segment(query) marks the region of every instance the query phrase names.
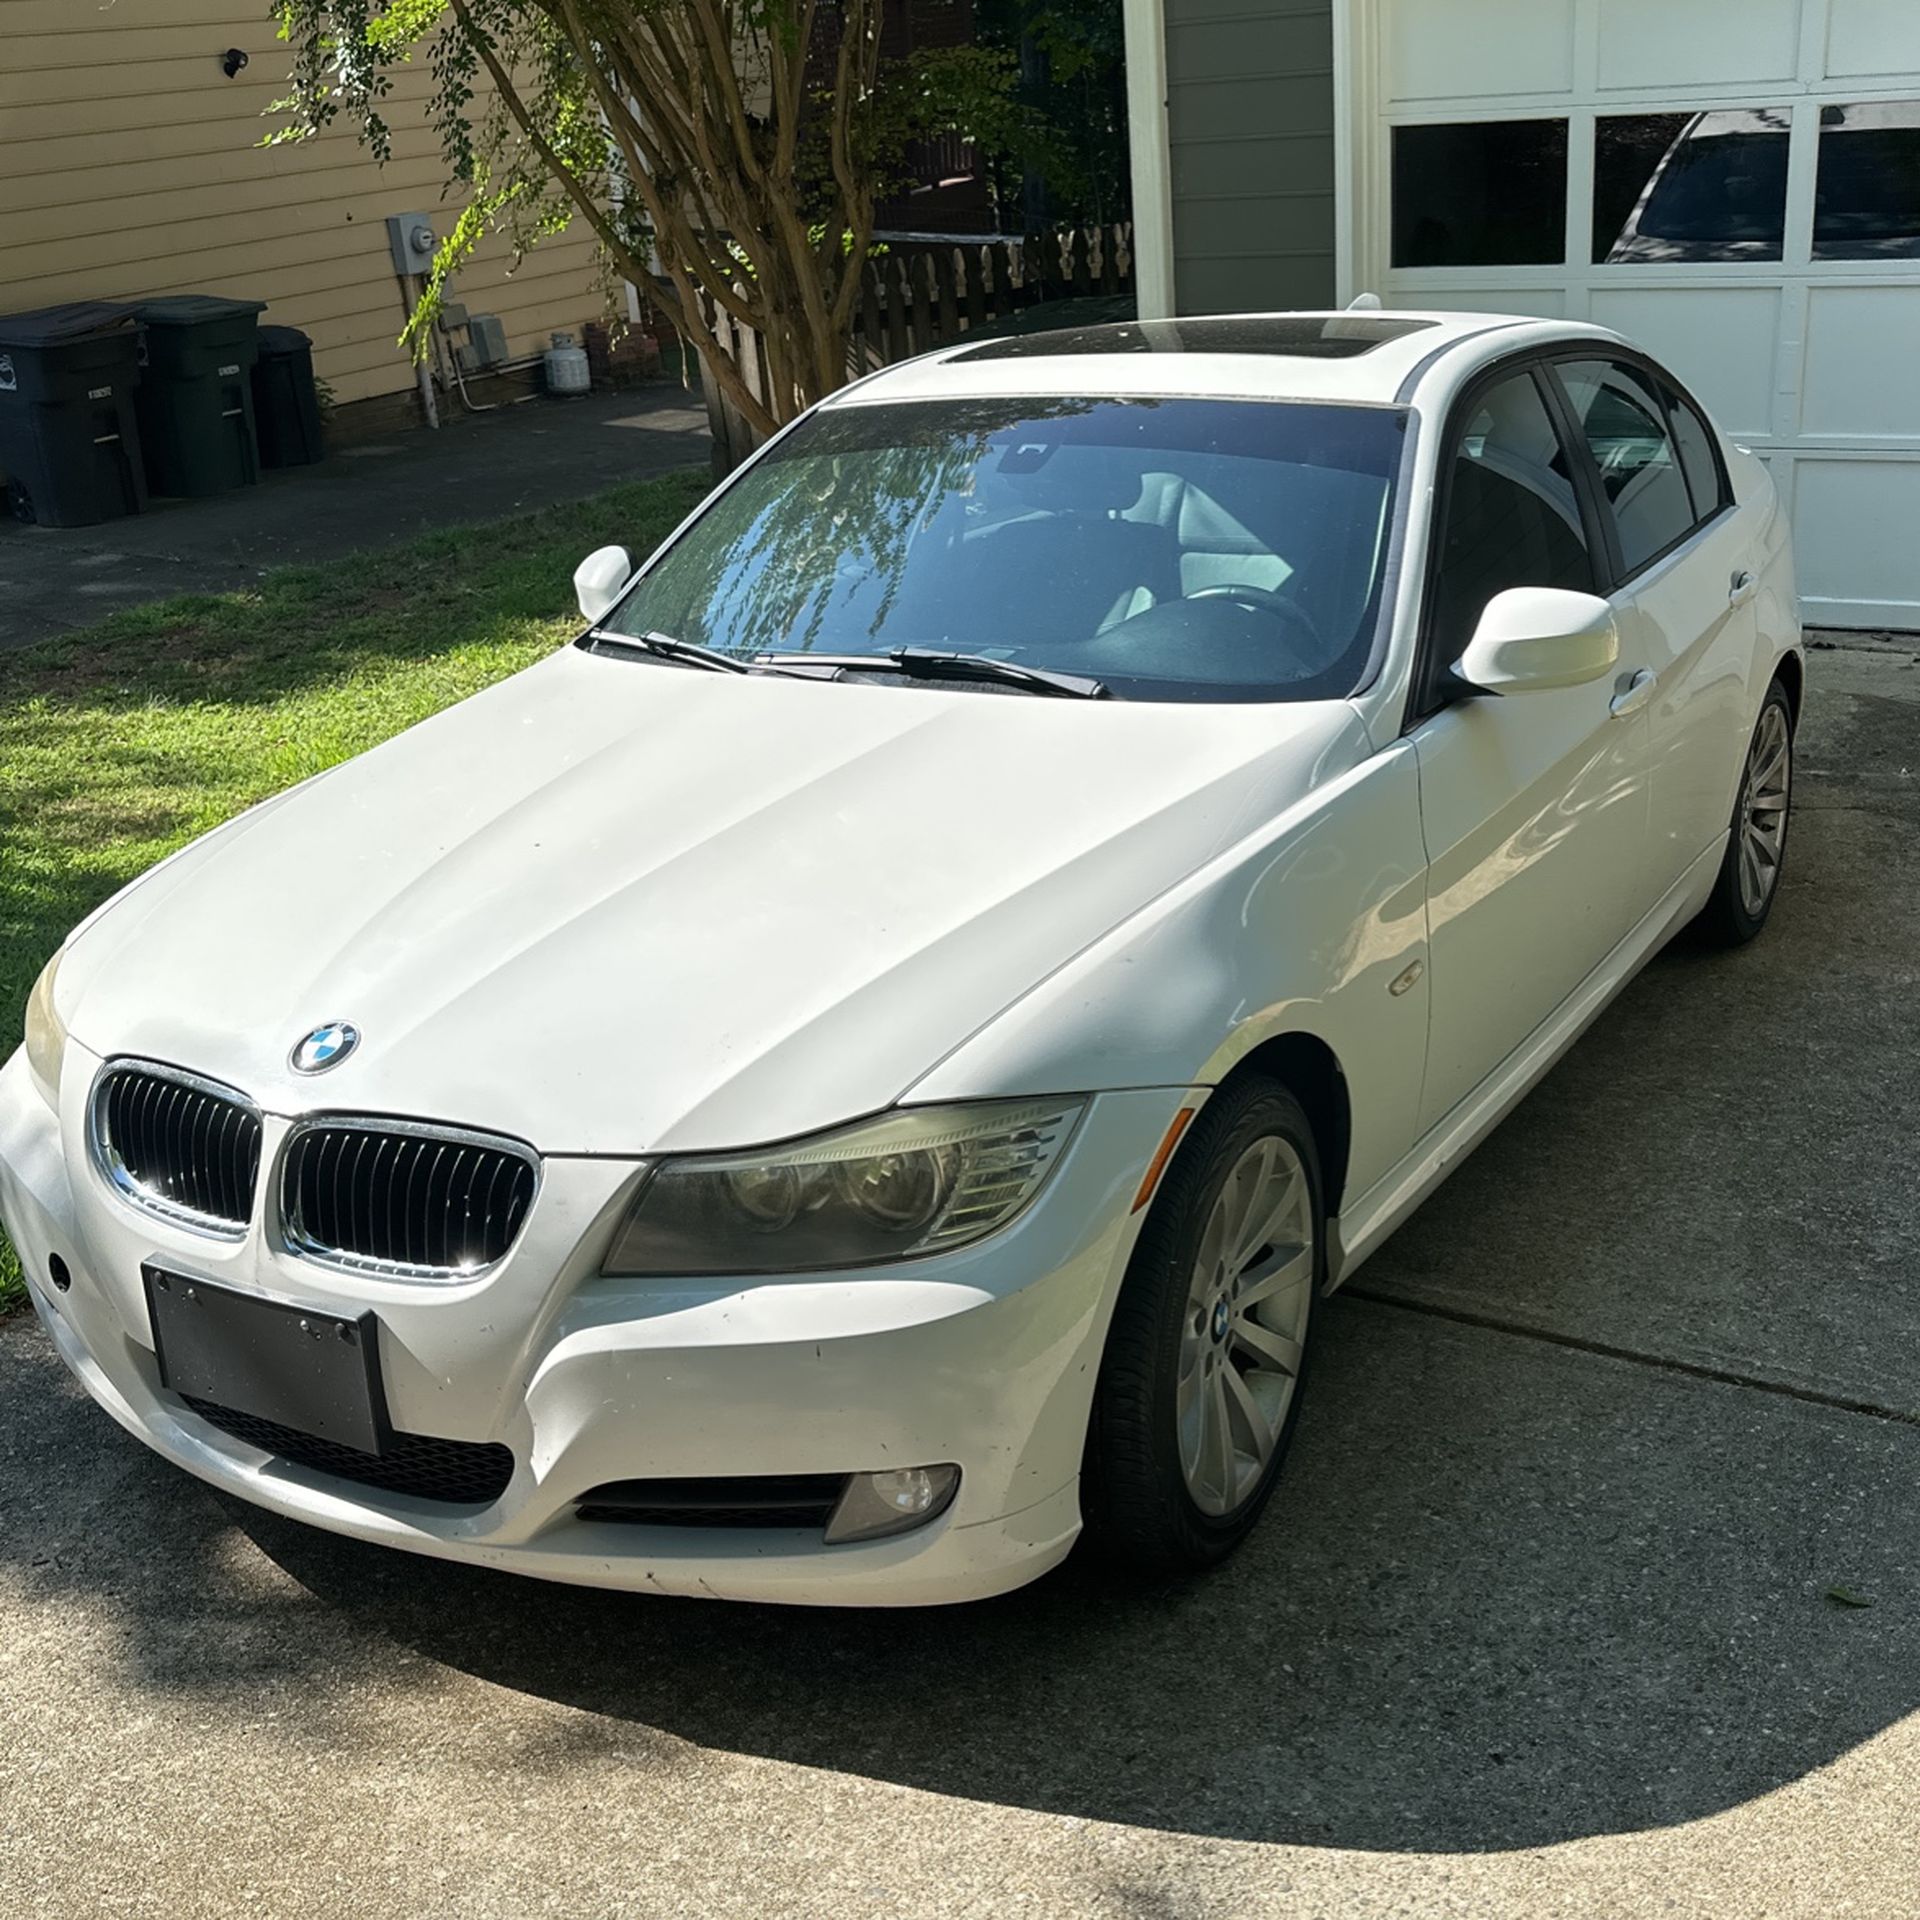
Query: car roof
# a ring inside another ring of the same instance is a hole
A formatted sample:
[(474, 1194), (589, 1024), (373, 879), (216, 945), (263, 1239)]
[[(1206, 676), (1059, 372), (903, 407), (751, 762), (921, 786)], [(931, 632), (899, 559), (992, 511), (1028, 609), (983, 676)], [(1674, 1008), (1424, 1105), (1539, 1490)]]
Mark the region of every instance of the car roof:
[(1386, 403), (1410, 398), (1409, 377), (1438, 375), (1452, 362), (1477, 364), (1499, 350), (1561, 339), (1617, 339), (1603, 329), (1575, 323), (1479, 312), (1311, 310), (1292, 312), (1130, 322), (976, 341), (961, 340), (881, 370), (830, 397), (828, 407), (942, 399), (1076, 395), (1096, 397), (1229, 397)]

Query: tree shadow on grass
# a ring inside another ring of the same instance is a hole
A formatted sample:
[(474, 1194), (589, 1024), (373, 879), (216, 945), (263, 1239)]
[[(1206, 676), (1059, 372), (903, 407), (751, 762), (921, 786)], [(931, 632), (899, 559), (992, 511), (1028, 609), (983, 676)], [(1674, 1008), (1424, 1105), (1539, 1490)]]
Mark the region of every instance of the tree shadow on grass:
[(592, 498), (489, 525), (440, 529), (394, 547), (347, 559), (274, 570), (249, 591), (177, 596), (112, 615), (95, 628), (0, 654), (0, 712), (27, 699), (102, 714), (176, 703), (272, 704), (384, 663), (427, 660), (454, 649), (523, 637), (571, 616), (571, 569), (592, 546), (616, 540), (643, 553), (669, 533), (706, 491), (705, 473), (684, 472), (622, 486)]

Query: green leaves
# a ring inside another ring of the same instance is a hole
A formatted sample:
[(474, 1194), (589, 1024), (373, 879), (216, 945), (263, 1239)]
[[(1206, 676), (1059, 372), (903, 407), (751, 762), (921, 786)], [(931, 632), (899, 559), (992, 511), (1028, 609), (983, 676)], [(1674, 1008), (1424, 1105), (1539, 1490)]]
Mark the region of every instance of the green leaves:
[(371, 18), (366, 29), (369, 45), (383, 53), (404, 55), (451, 14), (446, 0), (387, 0), (385, 11)]
[(1827, 1590), (1826, 1597), (1828, 1601), (1840, 1607), (1850, 1609), (1863, 1609), (1872, 1607), (1875, 1603), (1872, 1598), (1859, 1593), (1846, 1585), (1834, 1585)]

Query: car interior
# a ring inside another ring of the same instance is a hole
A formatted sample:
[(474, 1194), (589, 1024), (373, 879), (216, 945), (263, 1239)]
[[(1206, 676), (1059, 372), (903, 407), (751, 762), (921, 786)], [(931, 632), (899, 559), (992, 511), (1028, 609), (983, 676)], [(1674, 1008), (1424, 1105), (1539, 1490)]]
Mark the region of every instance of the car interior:
[(1046, 648), (1049, 664), (1091, 673), (1210, 682), (1305, 682), (1339, 670), (1363, 634), (1385, 533), (1386, 482), (1374, 474), (1222, 454), (1011, 444), (975, 468), (971, 493), (950, 496), (917, 534), (886, 624), (891, 628), (938, 630), (942, 643), (976, 650)]

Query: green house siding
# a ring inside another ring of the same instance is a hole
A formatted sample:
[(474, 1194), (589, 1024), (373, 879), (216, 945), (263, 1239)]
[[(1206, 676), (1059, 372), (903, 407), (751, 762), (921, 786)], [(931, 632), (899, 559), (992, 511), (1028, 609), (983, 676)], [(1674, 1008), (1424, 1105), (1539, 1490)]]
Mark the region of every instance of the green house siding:
[(1186, 314), (1326, 306), (1334, 301), (1334, 119), (1331, 0), (1165, 0), (1176, 311)]

